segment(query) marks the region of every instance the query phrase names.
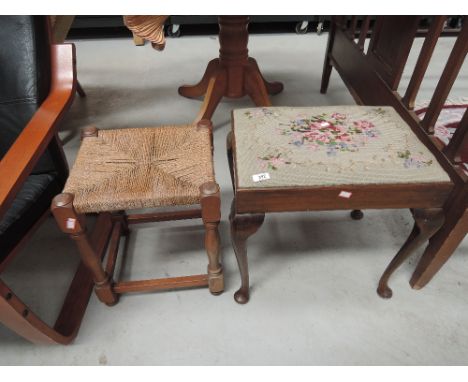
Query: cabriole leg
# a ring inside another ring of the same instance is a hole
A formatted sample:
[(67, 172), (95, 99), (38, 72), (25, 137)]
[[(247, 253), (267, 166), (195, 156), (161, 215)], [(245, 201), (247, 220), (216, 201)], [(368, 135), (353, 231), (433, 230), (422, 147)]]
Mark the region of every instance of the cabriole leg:
[(377, 292), (381, 298), (392, 298), (392, 290), (389, 288), (388, 283), (389, 279), (395, 270), (416, 250), (434, 235), (442, 225), (444, 220), (443, 209), (417, 209), (413, 211), (413, 215), (415, 222), (413, 229), (406, 241), (387, 267), (380, 279)]
[(246, 248), (247, 239), (259, 229), (264, 220), (264, 214), (256, 214), (236, 215), (235, 208), (235, 200), (233, 200), (230, 217), (231, 233), (231, 240), (236, 256), (241, 276), (241, 287), (234, 295), (234, 300), (240, 304), (246, 304), (249, 300), (249, 278), (247, 254), (247, 246)]

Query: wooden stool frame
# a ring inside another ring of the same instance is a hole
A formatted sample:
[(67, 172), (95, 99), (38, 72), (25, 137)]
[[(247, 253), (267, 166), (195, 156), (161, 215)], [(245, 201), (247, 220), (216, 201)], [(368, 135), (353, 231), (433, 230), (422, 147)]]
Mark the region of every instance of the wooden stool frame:
[[(238, 263), (241, 276), (241, 286), (234, 296), (237, 303), (244, 304), (249, 301), (249, 276), (247, 260), (247, 241), (262, 225), (266, 213), (273, 212), (313, 211), (336, 210), (353, 210), (354, 219), (360, 218), (359, 213), (361, 209), (410, 208), (415, 220), (415, 225), (409, 237), (389, 265), (381, 277), (377, 291), (382, 298), (390, 298), (393, 294), (388, 285), (388, 280), (393, 273), (414, 251), (425, 243), (442, 225), (444, 221), (443, 205), (453, 191), (454, 183), (428, 183), (376, 185), (359, 185), (308, 187), (246, 188), (239, 188), (237, 181), (235, 154), (236, 155), (234, 135), (231, 130), (227, 138), (227, 153), (234, 193), (230, 216), (231, 232), (231, 239)], [(429, 145), (430, 150), (447, 171), (453, 181), (455, 177), (452, 169), (438, 150)], [(349, 200), (338, 196), (343, 187), (354, 195)]]
[[(165, 212), (158, 212), (139, 214), (127, 214), (123, 211), (115, 212), (99, 212), (94, 232), (89, 233), (86, 226), (86, 215), (77, 213), (73, 206), (74, 195), (67, 193), (63, 193), (56, 196), (52, 203), (51, 210), (61, 230), (76, 242), (83, 262), (92, 273), (95, 287), (95, 291), (100, 301), (110, 306), (115, 305), (118, 301), (119, 295), (132, 292), (146, 292), (208, 286), (211, 293), (217, 295), (224, 291), (224, 279), (222, 267), (219, 260), (220, 252), (220, 243), (218, 229), (221, 216), (220, 209), (220, 192), (218, 184), (214, 182), (207, 182), (200, 186), (200, 208)], [(209, 261), (207, 274), (133, 281), (114, 281), (114, 272), (121, 238), (129, 236), (129, 226), (134, 224), (177, 220), (192, 219), (201, 218), (205, 228), (205, 246)], [(82, 138), (97, 136), (98, 131), (95, 127), (84, 129)], [(199, 127), (204, 128), (211, 127), (211, 121), (199, 121)], [(101, 260), (108, 250), (107, 262), (104, 267)]]

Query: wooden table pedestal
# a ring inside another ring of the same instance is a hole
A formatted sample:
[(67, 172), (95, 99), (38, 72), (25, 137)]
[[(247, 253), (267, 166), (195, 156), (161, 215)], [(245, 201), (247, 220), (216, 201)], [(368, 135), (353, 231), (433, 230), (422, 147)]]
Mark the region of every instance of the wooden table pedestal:
[(219, 58), (214, 59), (209, 62), (204, 75), (198, 84), (191, 86), (181, 86), (178, 93), (184, 97), (193, 98), (205, 95), (204, 101), (200, 111), (195, 121), (203, 119), (210, 119), (222, 97), (239, 98), (247, 95), (252, 99), (256, 106), (271, 106), (268, 94), (277, 94), (283, 90), (282, 82), (267, 82), (262, 75), (255, 59), (248, 56), (248, 30), (249, 16), (219, 16), (219, 31), (220, 53)]

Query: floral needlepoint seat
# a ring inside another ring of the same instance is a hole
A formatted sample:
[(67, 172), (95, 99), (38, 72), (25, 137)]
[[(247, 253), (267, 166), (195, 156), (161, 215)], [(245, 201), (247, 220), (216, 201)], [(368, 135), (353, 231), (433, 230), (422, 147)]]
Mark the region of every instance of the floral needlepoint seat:
[[(343, 106), (330, 106), (326, 107), (273, 107), (240, 109), (233, 112), (233, 130), (235, 142), (235, 163), (237, 183), (238, 188), (256, 188), (310, 186), (330, 186), (368, 184), (399, 184), (437, 182), (450, 182), (449, 177), (426, 146), (422, 144), (410, 128), (391, 107)], [(254, 175), (268, 173), (268, 178), (260, 182)]]
[(455, 184), (445, 157), (421, 129), (413, 123), (407, 124), (393, 108), (373, 106), (329, 106), (325, 107), (266, 107), (235, 110), (232, 116), (232, 129), (227, 138), (227, 151), (234, 191), (230, 217), (232, 242), (241, 274), (241, 286), (234, 296), (238, 303), (246, 303), (249, 299), (249, 279), (246, 240), (259, 229), (268, 213), (306, 211), (346, 210), (351, 211), (351, 218), (358, 220), (363, 217), (363, 209), (394, 209), (409, 208), (416, 223), (408, 239), (402, 246), (380, 278), (377, 291), (381, 297), (388, 298), (393, 294), (387, 283), (392, 273), (418, 248), (428, 241), (444, 222), (444, 206), (452, 194)]

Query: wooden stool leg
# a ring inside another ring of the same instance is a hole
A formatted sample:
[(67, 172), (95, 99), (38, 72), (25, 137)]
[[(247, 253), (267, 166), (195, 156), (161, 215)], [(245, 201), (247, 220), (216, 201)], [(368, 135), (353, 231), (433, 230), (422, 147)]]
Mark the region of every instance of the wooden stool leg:
[(220, 193), (219, 186), (214, 182), (208, 182), (200, 186), (202, 217), (205, 228), (205, 246), (209, 260), (208, 269), (209, 290), (213, 294), (218, 295), (224, 291), (224, 279), (223, 270), (219, 260), (220, 250), (220, 241), (218, 227), (221, 218), (220, 205)]
[(400, 250), (395, 256), (387, 267), (380, 279), (377, 292), (381, 298), (392, 298), (392, 291), (388, 285), (388, 280), (396, 269), (416, 250), (435, 234), (442, 225), (444, 220), (443, 209), (417, 209), (413, 211), (415, 222), (413, 229), (408, 238)]
[(113, 292), (112, 287), (113, 281), (106, 273), (103, 268), (101, 261), (93, 246), (88, 236), (86, 229), (83, 215), (78, 215), (73, 207), (73, 200), (74, 198), (72, 194), (63, 193), (56, 196), (52, 202), (51, 210), (59, 226), (63, 232), (68, 234), (76, 242), (83, 262), (92, 273), (95, 286), (95, 291), (99, 299), (106, 304), (110, 306), (116, 304), (118, 300), (117, 295)]
[(235, 215), (235, 200), (233, 200), (230, 217), (229, 216), (231, 227), (231, 240), (236, 256), (241, 276), (241, 287), (234, 295), (235, 301), (240, 304), (246, 304), (249, 300), (249, 278), (247, 254), (247, 246), (246, 248), (247, 239), (259, 229), (264, 220), (264, 214)]

